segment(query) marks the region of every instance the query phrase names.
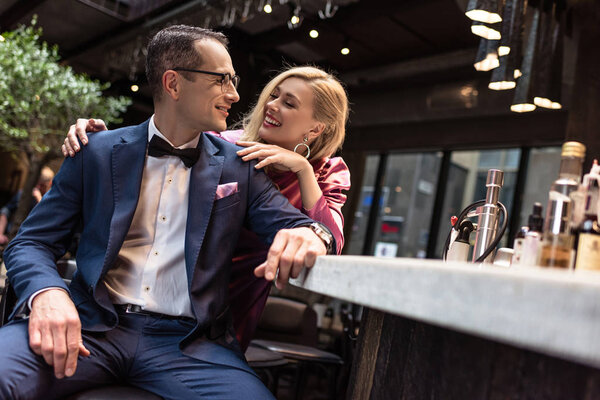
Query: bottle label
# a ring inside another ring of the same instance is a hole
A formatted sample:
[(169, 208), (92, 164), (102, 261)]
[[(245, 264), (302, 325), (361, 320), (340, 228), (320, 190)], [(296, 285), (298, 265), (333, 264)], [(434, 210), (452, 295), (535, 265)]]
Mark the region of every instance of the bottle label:
[(584, 233), (579, 234), (579, 241), (577, 251), (575, 269), (595, 270), (600, 270), (600, 235)]

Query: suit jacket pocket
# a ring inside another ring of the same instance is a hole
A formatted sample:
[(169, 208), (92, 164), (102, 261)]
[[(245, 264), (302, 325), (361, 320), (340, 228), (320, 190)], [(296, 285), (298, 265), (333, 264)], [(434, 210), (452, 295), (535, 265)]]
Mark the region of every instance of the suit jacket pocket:
[(229, 196), (221, 198), (215, 201), (213, 207), (213, 213), (224, 209), (237, 204), (240, 202), (240, 197), (239, 192), (237, 192)]

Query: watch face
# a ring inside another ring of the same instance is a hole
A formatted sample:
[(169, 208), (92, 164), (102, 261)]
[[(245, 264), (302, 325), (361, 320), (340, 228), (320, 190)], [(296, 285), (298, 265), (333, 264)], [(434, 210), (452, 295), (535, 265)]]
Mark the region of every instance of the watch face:
[(315, 233), (324, 243), (328, 252), (330, 251), (332, 244), (332, 237), (326, 230), (322, 228), (320, 224), (314, 223), (315, 224), (311, 224), (311, 228)]

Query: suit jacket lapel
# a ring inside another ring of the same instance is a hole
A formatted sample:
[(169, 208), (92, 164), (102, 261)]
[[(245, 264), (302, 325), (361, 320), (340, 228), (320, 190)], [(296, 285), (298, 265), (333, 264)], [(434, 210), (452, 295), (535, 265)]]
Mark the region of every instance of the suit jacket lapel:
[(114, 211), (111, 219), (109, 237), (104, 265), (102, 271), (106, 271), (113, 263), (117, 256), (132, 221), (139, 197), (144, 166), (148, 139), (148, 130), (149, 120), (142, 124), (124, 132), (121, 138), (121, 142), (113, 146), (111, 161), (111, 167), (113, 190)]
[(215, 155), (219, 151), (208, 138), (207, 134), (203, 133), (200, 138), (198, 146), (201, 150), (199, 159), (193, 167), (191, 173), (189, 189), (189, 195), (188, 214), (186, 230), (185, 247), (185, 253), (186, 267), (189, 287), (191, 287), (191, 283), (194, 270), (207, 227), (212, 213), (212, 209), (217, 188), (223, 170), (224, 157)]

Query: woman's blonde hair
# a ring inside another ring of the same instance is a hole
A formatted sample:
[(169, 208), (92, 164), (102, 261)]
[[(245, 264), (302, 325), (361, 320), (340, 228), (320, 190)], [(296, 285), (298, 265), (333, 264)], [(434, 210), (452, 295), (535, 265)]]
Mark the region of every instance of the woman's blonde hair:
[(258, 135), (258, 131), (264, 119), (264, 110), (266, 105), (275, 89), (285, 80), (292, 77), (304, 80), (311, 88), (314, 94), (313, 111), (313, 119), (326, 125), (323, 131), (310, 145), (311, 149), (310, 160), (333, 156), (332, 155), (341, 147), (345, 137), (345, 127), (349, 110), (347, 94), (339, 80), (332, 75), (318, 68), (310, 66), (303, 66), (290, 68), (280, 73), (265, 86), (252, 110), (244, 117), (243, 122), (244, 133), (243, 140), (264, 142)]

